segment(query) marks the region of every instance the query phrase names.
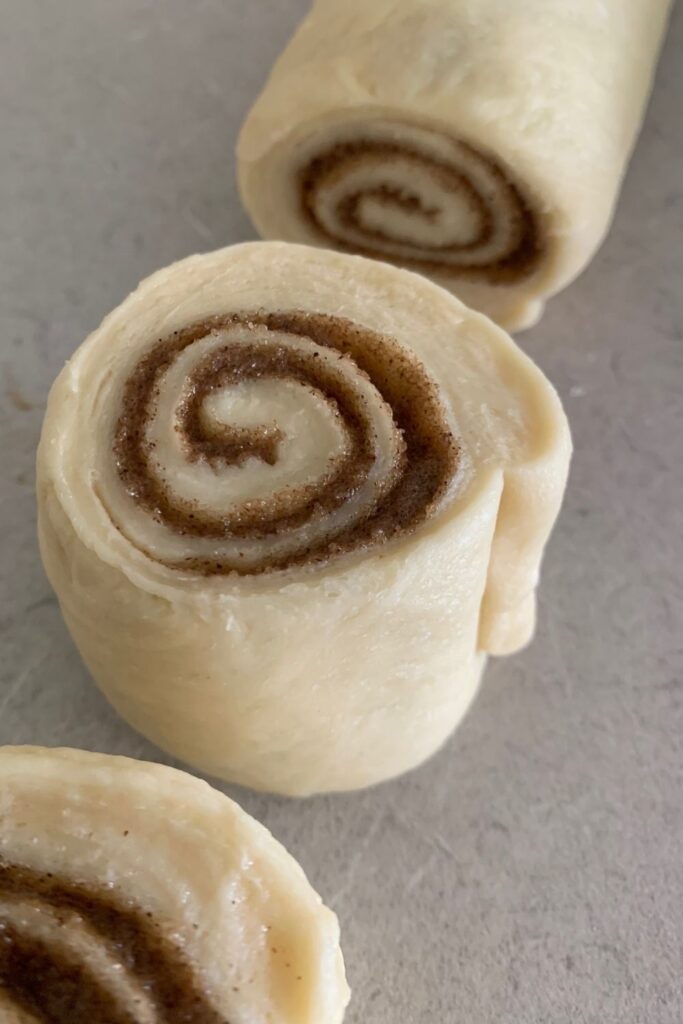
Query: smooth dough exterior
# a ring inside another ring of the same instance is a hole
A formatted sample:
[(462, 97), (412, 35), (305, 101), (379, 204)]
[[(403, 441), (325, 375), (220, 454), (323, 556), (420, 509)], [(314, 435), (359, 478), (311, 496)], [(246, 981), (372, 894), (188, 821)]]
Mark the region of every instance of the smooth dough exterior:
[(11, 1024), (213, 1024), (340, 1024), (348, 998), (336, 919), (312, 889), (300, 867), (270, 833), (225, 796), (188, 774), (164, 766), (75, 750), (28, 747), (0, 747), (0, 1019)]
[(533, 633), (540, 557), (562, 500), (570, 454), (568, 427), (558, 397), (542, 374), (501, 329), (422, 276), (372, 260), (283, 243), (261, 241), (189, 258), (148, 278), (82, 345), (56, 380), (50, 395), (38, 455), (39, 535), (43, 560), (72, 635), (96, 682), (122, 716), (159, 746), (205, 772), (248, 786), (294, 795), (365, 787), (409, 770), (434, 753), (461, 719), (474, 695), (487, 654), (507, 654), (525, 645)]
[(606, 233), (649, 93), (671, 0), (318, 0), (277, 62), (264, 89), (247, 118), (238, 141), (238, 177), (245, 206), (262, 236), (331, 247), (392, 261), (424, 273), (511, 331), (528, 327), (540, 318), (545, 299), (567, 285), (590, 261)]

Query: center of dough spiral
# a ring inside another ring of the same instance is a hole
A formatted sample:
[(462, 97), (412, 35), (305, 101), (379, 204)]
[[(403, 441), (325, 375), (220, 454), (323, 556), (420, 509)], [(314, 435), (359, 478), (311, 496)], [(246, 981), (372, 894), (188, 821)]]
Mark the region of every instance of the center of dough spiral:
[(304, 147), (305, 155), (297, 178), (303, 216), (327, 245), (413, 266), (417, 269), (496, 284), (510, 284), (533, 273), (541, 254), (541, 239), (536, 214), (522, 190), (492, 156), (435, 130), (395, 122), (371, 120), (357, 125), (345, 125), (324, 133)]
[(194, 970), (173, 940), (167, 936), (149, 914), (115, 897), (111, 891), (99, 891), (47, 874), (42, 874), (24, 867), (0, 862), (0, 995), (21, 1020), (52, 1024), (230, 1024), (213, 1007)]
[(169, 566), (206, 575), (234, 573), (249, 575), (297, 565), (320, 564), (350, 551), (378, 545), (411, 530), (433, 514), (451, 486), (461, 455), (435, 384), (414, 355), (392, 340), (343, 318), (299, 312), (220, 315), (188, 326), (153, 344), (132, 371), (124, 387), (112, 446), (119, 486), (127, 497), (127, 508), (102, 496), (117, 527), (148, 555)]

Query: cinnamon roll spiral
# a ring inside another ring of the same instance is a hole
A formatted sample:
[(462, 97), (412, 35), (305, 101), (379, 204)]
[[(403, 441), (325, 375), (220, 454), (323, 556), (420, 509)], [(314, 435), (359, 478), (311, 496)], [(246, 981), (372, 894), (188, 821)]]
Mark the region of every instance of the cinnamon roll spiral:
[[(153, 520), (158, 540), (146, 552), (172, 567), (206, 574), (256, 574), (299, 565), (322, 563), (353, 550), (381, 544), (423, 522), (447, 492), (458, 468), (458, 451), (435, 385), (417, 361), (389, 339), (338, 317), (297, 312), (221, 315), (189, 326), (158, 342), (142, 358), (125, 383), (112, 448), (120, 483), (135, 504)], [(298, 431), (295, 420), (307, 412), (318, 434)], [(239, 425), (220, 422), (220, 401)], [(175, 488), (182, 469), (184, 494)], [(120, 530), (126, 531), (124, 519), (113, 516)]]
[(317, 134), (312, 156), (303, 163), (299, 173), (302, 211), (324, 244), (404, 264), (426, 273), (481, 281), (491, 285), (512, 284), (532, 274), (542, 257), (541, 228), (532, 204), (494, 159), (471, 146), (417, 126), (381, 121), (337, 128), (327, 146)]
[(275, 1020), (297, 1024), (329, 1019), (339, 1024), (348, 998), (335, 916), (324, 908), (294, 861), (267, 832), (228, 799), (197, 780), (173, 769), (80, 751), (0, 747), (0, 785), (3, 797), (2, 838), (0, 846), (0, 1014), (3, 1019), (61, 1024), (231, 1024), (243, 1020)]
[(309, 14), (280, 57), (243, 126), (237, 148), (238, 179), (245, 207), (262, 236), (325, 246), (390, 261), (424, 273), (510, 330), (528, 327), (538, 319), (546, 299), (570, 282), (592, 258), (607, 230), (630, 151), (642, 119), (671, 0), (579, 1), (570, 5), (539, 0), (372, 0), (314, 0)]
[(44, 561), (72, 634), (97, 683), (124, 717), (158, 744), (205, 771), (250, 785), (296, 794), (366, 785), (411, 767), (433, 752), (462, 716), (477, 687), (485, 653), (504, 653), (526, 642), (534, 626), (534, 589), (541, 552), (561, 500), (569, 453), (567, 425), (553, 389), (504, 334), (423, 278), (374, 261), (279, 243), (255, 243), (184, 261), (148, 279), (80, 349), (53, 385), (38, 460), (39, 530)]

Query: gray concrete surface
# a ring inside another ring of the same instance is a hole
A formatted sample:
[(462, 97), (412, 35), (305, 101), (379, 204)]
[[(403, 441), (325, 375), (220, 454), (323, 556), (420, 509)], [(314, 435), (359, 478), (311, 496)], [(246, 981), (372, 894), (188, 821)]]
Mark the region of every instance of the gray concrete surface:
[[(236, 794), (300, 858), (311, 878), (340, 916), (353, 998), (348, 1020), (356, 1024), (680, 1024), (683, 1020), (683, 715), (681, 566), (683, 551), (682, 435), (683, 79), (683, 10), (678, 7), (663, 57), (653, 100), (609, 241), (581, 281), (554, 301), (541, 325), (522, 341), (559, 388), (572, 422), (577, 451), (566, 506), (546, 560), (538, 639), (524, 655), (491, 665), (474, 711), (434, 762), (409, 777), (367, 793), (294, 803), (244, 792)], [(300, 0), (1, 0), (1, 388), (0, 742), (70, 745), (165, 760), (117, 719), (91, 684), (68, 637), (42, 571), (35, 540), (33, 463), (47, 389), (66, 357), (143, 275), (188, 253), (252, 236), (233, 187), (233, 147), (238, 126), (270, 63), (307, 5)]]

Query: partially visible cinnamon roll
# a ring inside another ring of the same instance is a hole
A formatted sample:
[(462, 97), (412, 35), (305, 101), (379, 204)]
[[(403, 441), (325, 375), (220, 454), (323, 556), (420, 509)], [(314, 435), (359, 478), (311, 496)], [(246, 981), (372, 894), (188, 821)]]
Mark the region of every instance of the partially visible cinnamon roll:
[(642, 118), (670, 0), (588, 0), (567, 4), (536, 0), (373, 0), (318, 0), (281, 57), (243, 127), (237, 149), (241, 196), (261, 235), (321, 245), (397, 263), (426, 274), (511, 330), (528, 326), (540, 316), (545, 298), (567, 284), (589, 261), (605, 234), (628, 156)]
[(51, 392), (38, 458), (39, 531), (44, 561), (72, 634), (97, 682), (124, 717), (159, 745), (207, 772), (248, 785), (294, 794), (367, 786), (418, 764), (444, 741), (473, 698), (486, 653), (506, 653), (527, 642), (533, 630), (536, 580), (543, 547), (560, 505), (569, 459), (568, 429), (558, 399), (543, 376), (502, 331), (423, 278), (374, 261), (280, 243), (253, 243), (184, 261), (149, 278), (82, 346), (59, 377)]
[(226, 797), (185, 773), (157, 765), (75, 750), (0, 747), (0, 1018), (13, 1024), (315, 1024), (341, 1022), (348, 997), (335, 916), (324, 907), (297, 864), (270, 834)]

